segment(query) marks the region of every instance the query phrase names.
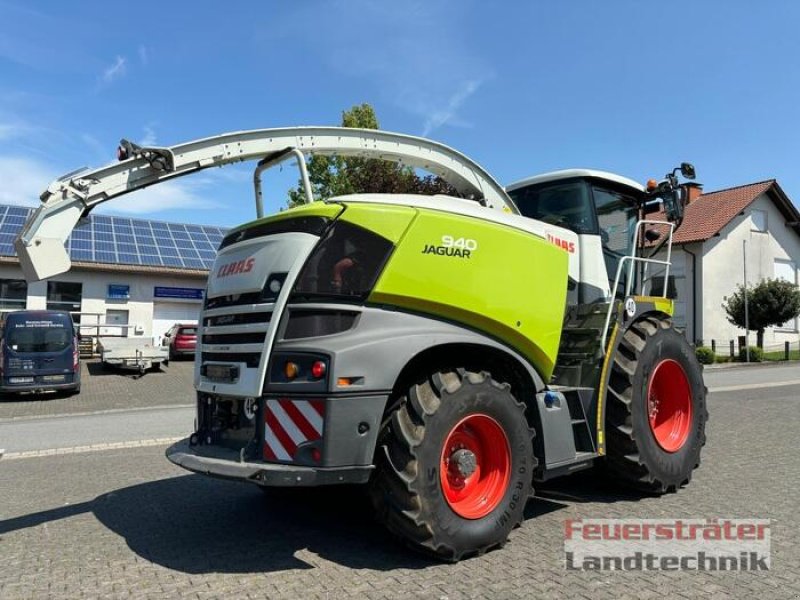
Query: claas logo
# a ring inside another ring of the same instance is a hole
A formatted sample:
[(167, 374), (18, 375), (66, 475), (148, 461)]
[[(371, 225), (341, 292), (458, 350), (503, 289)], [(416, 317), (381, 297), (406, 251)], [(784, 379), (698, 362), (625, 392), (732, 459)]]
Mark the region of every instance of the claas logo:
[(563, 249), (569, 253), (575, 253), (575, 243), (572, 241), (565, 240), (558, 237), (552, 235), (548, 233), (547, 236), (547, 240)]
[(217, 273), (217, 277), (220, 278), (228, 276), (252, 271), (255, 261), (256, 260), (252, 257), (242, 260), (236, 261), (220, 266)]

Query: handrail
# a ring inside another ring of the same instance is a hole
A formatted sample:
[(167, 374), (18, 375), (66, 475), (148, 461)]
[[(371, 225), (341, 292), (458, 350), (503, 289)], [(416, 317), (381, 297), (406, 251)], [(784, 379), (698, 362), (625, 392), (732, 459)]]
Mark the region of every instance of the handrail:
[[(634, 267), (637, 263), (645, 265), (645, 270), (649, 264), (658, 264), (666, 266), (662, 294), (662, 298), (667, 296), (669, 274), (671, 265), (671, 257), (672, 239), (676, 224), (666, 221), (646, 220), (639, 220), (636, 225), (633, 240), (633, 252), (638, 246), (640, 228), (646, 225), (668, 226), (667, 256), (665, 260), (640, 257), (634, 254), (622, 257), (617, 267), (614, 284), (611, 290), (611, 299), (601, 337), (601, 347), (605, 353), (608, 331), (615, 305), (614, 301), (625, 264), (628, 263), (628, 277), (626, 282), (624, 298), (630, 296), (634, 278)], [(647, 278), (643, 275), (640, 285), (642, 289)]]

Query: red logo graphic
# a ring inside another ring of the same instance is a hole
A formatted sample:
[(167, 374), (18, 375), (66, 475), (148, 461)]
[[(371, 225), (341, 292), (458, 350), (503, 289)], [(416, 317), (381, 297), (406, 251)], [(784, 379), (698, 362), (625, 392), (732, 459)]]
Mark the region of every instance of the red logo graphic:
[(248, 258), (223, 265), (219, 268), (217, 275), (218, 279), (226, 276), (250, 272), (253, 268), (255, 261), (253, 257)]
[(560, 247), (570, 253), (575, 253), (575, 243), (567, 240), (563, 240), (557, 237), (547, 233), (547, 239), (552, 243)]

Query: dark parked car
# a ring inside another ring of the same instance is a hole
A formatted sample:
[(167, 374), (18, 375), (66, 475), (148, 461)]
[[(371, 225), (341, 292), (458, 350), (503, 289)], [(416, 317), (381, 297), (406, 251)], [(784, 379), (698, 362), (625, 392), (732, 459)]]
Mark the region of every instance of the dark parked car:
[(164, 335), (162, 342), (162, 346), (168, 346), (169, 350), (169, 359), (172, 360), (184, 356), (194, 356), (196, 347), (197, 337), (197, 324), (185, 324), (175, 323)]
[(0, 392), (20, 392), (69, 391), (75, 393), (80, 392), (80, 367), (78, 342), (76, 330), (69, 312), (38, 310), (22, 310), (5, 314), (0, 328)]

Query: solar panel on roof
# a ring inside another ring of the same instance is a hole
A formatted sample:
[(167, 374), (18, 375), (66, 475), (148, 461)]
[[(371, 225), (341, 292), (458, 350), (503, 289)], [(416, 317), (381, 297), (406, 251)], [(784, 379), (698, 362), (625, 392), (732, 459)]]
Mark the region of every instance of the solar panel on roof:
[[(105, 215), (92, 215), (87, 224), (76, 228), (67, 239), (66, 246), (72, 260), (83, 262), (100, 262), (196, 269), (209, 269), (215, 257), (215, 251), (224, 236), (226, 230), (217, 226), (171, 223)], [(0, 204), (0, 255), (14, 256), (13, 241), (32, 212), (33, 208)]]
[(94, 259), (93, 254), (91, 250), (78, 249), (70, 252), (70, 256), (72, 260), (77, 261), (93, 261)]
[(108, 252), (97, 250), (95, 252), (95, 260), (99, 262), (117, 263), (116, 254), (113, 252)]
[(163, 256), (162, 259), (165, 265), (175, 267), (183, 267), (183, 264), (181, 260), (178, 256)]
[(198, 259), (185, 259), (184, 264), (189, 268), (201, 269), (205, 268), (205, 263)]
[(157, 255), (145, 254), (140, 254), (140, 257), (143, 264), (148, 265), (160, 265), (161, 263), (160, 259)]
[(135, 265), (140, 263), (138, 255), (134, 253), (126, 253), (119, 251), (118, 258), (119, 262), (126, 264), (130, 264)]

